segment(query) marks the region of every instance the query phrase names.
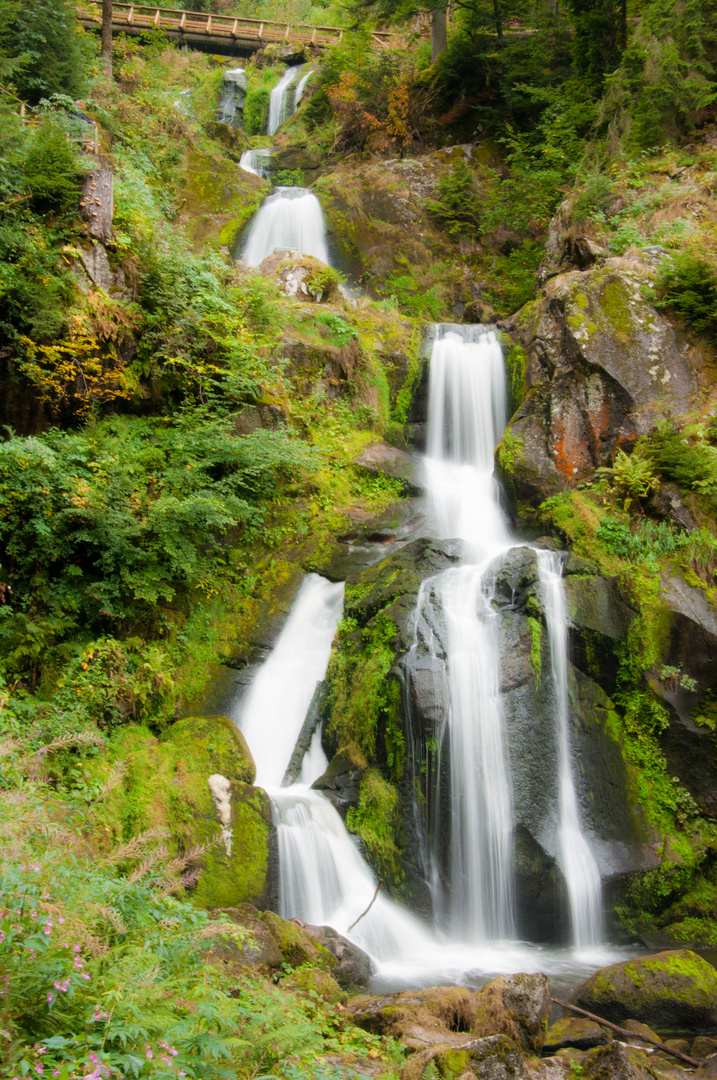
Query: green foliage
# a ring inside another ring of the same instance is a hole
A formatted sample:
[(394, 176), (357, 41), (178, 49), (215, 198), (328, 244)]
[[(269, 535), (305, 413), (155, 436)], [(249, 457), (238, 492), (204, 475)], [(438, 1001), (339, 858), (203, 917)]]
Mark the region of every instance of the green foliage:
[(655, 464), (652, 457), (646, 451), (643, 445), (638, 445), (630, 456), (621, 449), (617, 449), (612, 467), (601, 467), (595, 474), (610, 477), (613, 489), (624, 497), (624, 507), (626, 511), (633, 500), (644, 498), (659, 486), (659, 481), (654, 471)]
[(70, 144), (62, 127), (48, 118), (42, 122), (35, 133), (25, 160), (25, 182), (31, 193), (31, 206), (41, 213), (76, 210), (79, 199), (80, 183), (86, 174)]
[(539, 620), (532, 616), (528, 616), (527, 622), (530, 634), (530, 660), (535, 676), (536, 684), (539, 682), (542, 669), (542, 624)]
[(160, 831), (149, 830), (110, 850), (95, 820), (95, 813), (106, 793), (96, 793), (91, 810), (60, 797), (35, 775), (29, 785), (26, 777), (5, 794), (0, 807), (0, 965), (3, 975), (0, 1017), (4, 1042), (0, 1077), (57, 1074), (61, 1079), (139, 1077), (149, 1080), (248, 1078), (269, 1070), (293, 1078), (326, 1075), (315, 1065), (316, 1055), (343, 1052), (366, 1053), (381, 1044), (379, 1039), (353, 1027), (314, 994), (300, 995), (269, 985), (258, 977), (229, 975), (223, 965), (213, 964), (208, 948), (241, 950), (248, 933), (226, 919), (216, 918), (176, 897), (195, 882), (200, 872), (191, 865), (192, 856), (169, 858)]
[(33, 105), (57, 92), (78, 97), (83, 89), (86, 73), (86, 51), (83, 47), (82, 30), (78, 23), (74, 5), (68, 0), (4, 0), (5, 18), (0, 21), (0, 45), (9, 56), (17, 58), (18, 62), (14, 75), (14, 81), (20, 94)]
[(476, 184), (475, 175), (465, 161), (458, 160), (449, 173), (438, 182), (437, 189), (438, 198), (427, 202), (427, 209), (452, 236), (476, 237), (480, 229), (480, 199)]
[[(332, 312), (321, 312), (316, 318), (316, 324), (327, 327), (331, 340), (339, 346), (344, 347), (357, 337), (356, 329), (339, 316)], [(336, 279), (333, 275), (338, 273), (327, 267), (327, 273), (314, 274), (309, 282), (309, 286), (313, 289), (324, 291), (332, 283), (336, 283)]]
[(272, 180), (274, 184), (278, 186), (297, 187), (303, 187), (305, 182), (304, 174), (300, 168), (294, 169), (282, 169), (272, 174)]
[(646, 447), (657, 468), (664, 479), (674, 481), (683, 488), (709, 494), (717, 493), (717, 450), (706, 442), (698, 441), (691, 443), (673, 421), (668, 420), (659, 424), (646, 440)]
[(655, 283), (659, 298), (655, 306), (674, 310), (698, 333), (703, 333), (717, 341), (717, 272), (708, 261), (690, 252), (681, 252), (661, 265)]
[(383, 283), (377, 283), (377, 289), (394, 299), (401, 309), (410, 315), (429, 319), (437, 322), (443, 314), (443, 302), (435, 285), (425, 290), (420, 288), (411, 273), (387, 275)]
[(601, 95), (606, 74), (614, 70), (618, 62), (620, 39), (624, 42), (627, 32), (625, 21), (626, 7), (618, 0), (569, 0), (569, 7), (575, 32), (574, 45), (574, 65), (589, 93), (595, 98)]
[(382, 877), (394, 879), (397, 871), (399, 853), (396, 844), (396, 833), (399, 803), (398, 794), (394, 786), (384, 779), (376, 769), (369, 769), (362, 778), (358, 805), (349, 809), (346, 819), (347, 828), (360, 837), (370, 863)]
[(612, 141), (621, 140), (629, 146), (640, 148), (654, 147), (692, 128), (702, 110), (714, 102), (716, 93), (713, 62), (717, 37), (711, 5), (703, 0), (652, 0), (647, 5), (615, 72), (606, 79), (608, 88), (600, 116)]
[(103, 422), (80, 434), (53, 432), (40, 438), (12, 438), (0, 445), (0, 547), (2, 551), (2, 574), (13, 600), (0, 608), (0, 649), (11, 670), (24, 671), (48, 659), (48, 651), (74, 633), (112, 633), (136, 620), (154, 621), (157, 605), (217, 590), (224, 571), (227, 539), (261, 527), (263, 506), (277, 494), (282, 482), (299, 480), (312, 459), (305, 446), (281, 432), (259, 431), (244, 437), (233, 436), (231, 420), (198, 408), (164, 423), (123, 417)]
[(598, 541), (611, 553), (636, 563), (644, 564), (649, 569), (657, 569), (659, 560), (680, 550), (686, 542), (684, 534), (679, 533), (667, 522), (656, 523), (648, 519), (643, 519), (635, 523), (632, 528), (620, 520), (607, 516), (599, 525), (596, 535)]
[(577, 222), (589, 218), (601, 219), (613, 196), (613, 189), (611, 179), (603, 173), (593, 172), (587, 176), (573, 204), (572, 211), (572, 219)]
[(524, 400), (525, 394), (527, 357), (521, 346), (510, 341), (504, 352), (504, 361), (506, 373), (508, 396), (508, 410), (510, 415), (514, 414)]

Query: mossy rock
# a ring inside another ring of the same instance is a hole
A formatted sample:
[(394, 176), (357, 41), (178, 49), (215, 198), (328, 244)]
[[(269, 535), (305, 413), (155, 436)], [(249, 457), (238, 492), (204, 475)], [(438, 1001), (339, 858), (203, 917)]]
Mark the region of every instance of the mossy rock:
[(302, 968), (283, 979), (281, 983), (282, 987), (296, 990), (308, 996), (315, 996), (332, 1005), (345, 1003), (347, 996), (333, 977), (325, 971), (318, 968)]
[(283, 919), (272, 911), (265, 911), (261, 917), (262, 921), (272, 934), (279, 945), (284, 962), (295, 968), (306, 966), (330, 973), (338, 964), (337, 958), (325, 948), (313, 937), (294, 922)]
[(243, 734), (231, 720), (223, 716), (214, 716), (189, 717), (179, 720), (172, 725), (161, 739), (175, 747), (180, 754), (196, 755), (198, 760), (210, 761), (214, 772), (225, 776), (232, 781), (252, 785), (256, 778), (256, 766)]
[[(126, 770), (122, 779), (96, 808), (96, 818), (105, 831), (108, 848), (150, 829), (164, 830), (168, 847), (179, 855), (198, 847), (203, 848), (190, 863), (203, 871), (189, 897), (195, 904), (209, 908), (235, 906), (249, 900), (266, 907), (271, 898), (269, 851), (273, 828), (269, 798), (263, 790), (251, 786), (256, 768), (241, 733), (226, 717), (189, 717), (173, 724), (158, 741), (147, 729), (134, 724), (123, 729), (112, 738), (111, 753), (114, 761), (124, 763)], [(231, 827), (232, 833), (230, 852), (220, 839), (221, 831), (207, 779), (218, 773), (230, 781)], [(98, 777), (108, 766), (98, 758)]]
[(550, 1005), (550, 983), (547, 975), (518, 973), (499, 977), (482, 989), (477, 996), (476, 1003), (477, 1007), (472, 1029), (475, 1033), (484, 1036), (500, 1034), (506, 1036), (525, 1053), (539, 1055), (543, 1047)]
[(717, 1024), (717, 971), (705, 959), (688, 950), (671, 950), (610, 966), (599, 971), (584, 983), (573, 995), (573, 1003), (619, 1025), (627, 1016), (658, 1029), (678, 1029), (694, 1031), (711, 1031)]
[(604, 1028), (592, 1021), (584, 1018), (574, 1017), (566, 1017), (555, 1022), (548, 1030), (543, 1047), (543, 1052), (547, 1054), (553, 1054), (566, 1047), (570, 1047), (580, 1050), (588, 1050), (599, 1046), (608, 1045), (612, 1040), (612, 1034), (609, 1029)]

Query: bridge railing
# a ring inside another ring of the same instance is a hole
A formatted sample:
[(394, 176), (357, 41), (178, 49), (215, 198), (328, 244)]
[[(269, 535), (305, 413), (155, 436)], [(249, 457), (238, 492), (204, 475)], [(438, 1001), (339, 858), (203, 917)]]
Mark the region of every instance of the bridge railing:
[[(323, 48), (340, 42), (344, 32), (342, 28), (301, 23), (290, 23), (246, 17), (220, 15), (115, 2), (113, 6), (112, 27), (134, 29), (159, 29), (181, 35), (203, 35), (214, 38), (224, 38), (230, 41), (247, 42), (260, 45), (264, 43), (299, 42)], [(81, 20), (97, 25), (101, 24), (101, 3), (84, 0), (78, 6), (78, 13)], [(386, 48), (399, 41), (397, 35), (376, 30), (372, 35), (376, 46)]]

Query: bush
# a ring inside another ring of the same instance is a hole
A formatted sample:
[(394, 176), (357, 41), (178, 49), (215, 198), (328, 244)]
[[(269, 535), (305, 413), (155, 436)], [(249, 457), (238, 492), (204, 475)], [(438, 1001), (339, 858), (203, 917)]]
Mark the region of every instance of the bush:
[(448, 175), (440, 180), (437, 186), (438, 198), (427, 202), (427, 209), (452, 236), (462, 235), (472, 237), (478, 236), (480, 225), (480, 201), (473, 172), (464, 161), (459, 160)]
[(699, 442), (692, 445), (679, 429), (670, 421), (664, 421), (645, 441), (655, 465), (664, 479), (673, 481), (687, 490), (693, 489), (710, 495), (717, 490), (717, 450), (708, 444)]
[(45, 119), (35, 134), (25, 159), (25, 182), (31, 193), (31, 207), (41, 213), (70, 211), (77, 208), (80, 190), (80, 184), (86, 173), (61, 127), (50, 119)]
[(671, 262), (661, 267), (656, 280), (656, 286), (659, 297), (656, 306), (675, 310), (697, 333), (705, 333), (717, 341), (717, 273), (712, 265), (702, 258), (685, 251), (674, 256)]

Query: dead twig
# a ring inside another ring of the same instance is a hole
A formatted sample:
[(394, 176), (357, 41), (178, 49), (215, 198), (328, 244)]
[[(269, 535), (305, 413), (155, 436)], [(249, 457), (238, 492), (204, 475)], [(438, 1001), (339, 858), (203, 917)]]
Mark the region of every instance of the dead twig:
[(368, 913), (378, 897), (379, 891), (382, 885), (382, 880), (379, 880), (372, 898), (368, 906), (348, 928), (347, 933), (351, 931)]

